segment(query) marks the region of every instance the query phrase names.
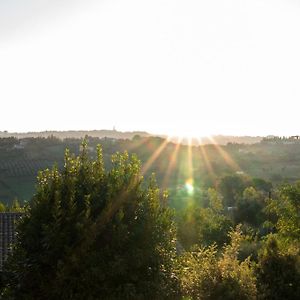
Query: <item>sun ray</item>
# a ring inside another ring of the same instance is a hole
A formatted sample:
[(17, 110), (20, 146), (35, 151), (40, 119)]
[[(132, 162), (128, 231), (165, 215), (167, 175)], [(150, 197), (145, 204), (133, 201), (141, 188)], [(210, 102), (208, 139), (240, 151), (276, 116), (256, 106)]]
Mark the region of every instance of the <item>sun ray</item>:
[(232, 169), (237, 172), (242, 170), (238, 164), (232, 159), (228, 152), (224, 150), (221, 146), (214, 141), (213, 137), (208, 137), (212, 143), (213, 145), (220, 154), (228, 166)]
[(179, 148), (177, 156), (178, 157), (177, 161), (177, 165), (176, 188), (177, 191), (181, 189), (184, 183), (183, 176), (184, 172), (183, 163), (183, 151), (184, 145), (182, 144), (183, 138), (181, 138), (180, 148)]
[(193, 152), (192, 145), (192, 140), (190, 137), (188, 140), (188, 171), (191, 178), (193, 178), (193, 155), (192, 150)]
[(204, 162), (205, 165), (209, 173), (212, 177), (216, 177), (215, 171), (214, 170), (207, 153), (206, 150), (205, 145), (202, 144), (200, 138), (199, 140), (199, 146)]
[(127, 148), (128, 151), (136, 149), (144, 145), (148, 142), (149, 142), (149, 138), (147, 137), (141, 137), (140, 140), (133, 142), (135, 141), (131, 140), (132, 142)]
[[(188, 196), (191, 197), (194, 195), (194, 175), (193, 156), (193, 148), (192, 139), (188, 137), (187, 142), (185, 156), (185, 166), (184, 171), (185, 169), (184, 176), (185, 174), (184, 184), (184, 188), (187, 193)], [(190, 201), (193, 198), (189, 198)]]
[(181, 138), (178, 138), (178, 140), (176, 144), (174, 152), (172, 154), (169, 162), (168, 167), (165, 174), (163, 179), (162, 184), (163, 189), (164, 189), (168, 188), (169, 184), (170, 177), (173, 170), (175, 166), (177, 160), (177, 156), (181, 146)]
[(165, 139), (162, 143), (151, 156), (148, 160), (144, 165), (141, 171), (141, 174), (144, 175), (149, 169), (152, 165), (157, 159), (161, 153), (165, 148), (168, 143), (169, 143), (169, 139)]

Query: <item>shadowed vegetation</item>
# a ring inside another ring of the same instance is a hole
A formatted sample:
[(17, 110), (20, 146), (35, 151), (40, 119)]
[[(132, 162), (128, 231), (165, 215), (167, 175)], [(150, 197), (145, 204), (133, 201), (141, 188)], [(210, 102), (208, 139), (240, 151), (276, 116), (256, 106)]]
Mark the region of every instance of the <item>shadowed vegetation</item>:
[[(196, 185), (199, 180), (195, 171), (195, 149), (190, 146), (175, 146), (160, 139), (145, 139), (137, 138), (132, 142), (137, 143), (133, 151), (146, 146), (148, 159), (143, 166), (136, 156), (126, 152), (116, 152), (110, 158), (102, 153), (102, 146), (94, 147), (84, 143), (74, 155), (67, 149), (63, 161), (52, 168), (39, 172), (35, 194), (23, 208), (16, 200), (10, 209), (25, 212), (18, 226), (17, 244), (1, 273), (1, 294), (4, 299), (213, 299), (297, 299), (299, 295), (300, 257), (299, 215), (300, 183), (275, 185), (269, 181), (247, 175), (238, 171), (216, 177), (214, 185), (204, 184)], [(160, 162), (163, 166), (158, 174), (166, 174), (159, 179), (167, 188), (174, 178), (177, 185), (166, 190), (160, 190), (153, 174), (149, 176), (149, 180), (144, 179)], [(239, 164), (217, 147), (223, 160), (235, 170)], [(169, 151), (169, 160), (165, 160), (165, 151)], [(0, 210), (7, 210), (6, 204), (1, 204)], [(205, 165), (213, 165), (207, 159)]]

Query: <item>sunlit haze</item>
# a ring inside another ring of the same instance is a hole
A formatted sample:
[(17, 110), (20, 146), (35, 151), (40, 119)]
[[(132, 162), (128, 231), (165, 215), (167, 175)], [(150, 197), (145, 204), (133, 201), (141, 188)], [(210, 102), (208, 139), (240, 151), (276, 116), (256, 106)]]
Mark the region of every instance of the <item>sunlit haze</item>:
[(299, 134), (300, 66), (300, 2), (295, 0), (217, 0), (213, 1), (187, 0), (154, 0), (150, 1), (130, 0), (78, 1), (0, 0), (0, 90), (1, 108), (0, 131), (86, 130), (115, 128), (122, 131), (144, 130), (149, 132), (174, 135), (201, 136), (212, 134), (251, 135), (286, 135)]

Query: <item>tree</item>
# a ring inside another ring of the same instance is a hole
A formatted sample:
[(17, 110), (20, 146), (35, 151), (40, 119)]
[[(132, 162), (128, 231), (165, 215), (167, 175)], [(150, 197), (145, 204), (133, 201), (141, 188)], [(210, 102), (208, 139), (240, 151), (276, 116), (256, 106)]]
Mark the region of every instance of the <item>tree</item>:
[(275, 228), (277, 229), (278, 235), (288, 243), (293, 242), (297, 242), (299, 246), (300, 236), (300, 182), (298, 182), (294, 185), (286, 184), (281, 187), (278, 194), (278, 199), (271, 199), (268, 204), (267, 211), (276, 215)]
[(263, 179), (259, 178), (253, 178), (252, 181), (253, 187), (257, 190), (262, 191), (267, 193), (271, 191), (272, 189), (272, 183)]
[(273, 226), (276, 232), (268, 235), (259, 254), (258, 269), (258, 279), (260, 292), (263, 299), (298, 299), (300, 296), (300, 289), (299, 285), (300, 279), (300, 194), (300, 182), (293, 185), (286, 184), (279, 188), (279, 190), (275, 198), (270, 200), (266, 209), (268, 213), (273, 214)]
[(260, 295), (260, 299), (270, 299), (279, 300), (284, 299), (288, 300), (299, 299), (300, 293), (300, 288), (299, 284), (300, 280), (300, 265), (299, 256), (288, 253), (282, 253), (279, 248), (276, 236), (270, 235), (266, 241), (263, 248), (260, 253), (257, 273)]
[(37, 192), (29, 204), (18, 230), (18, 238), (15, 250), (5, 267), (3, 295), (7, 298), (20, 299), (140, 299), (158, 298), (163, 299), (176, 298), (176, 281), (172, 275), (171, 264), (175, 256), (175, 230), (170, 209), (166, 206), (166, 197), (162, 196), (153, 176), (148, 184), (144, 183), (140, 171), (140, 164), (136, 157), (117, 153), (112, 156), (112, 168), (107, 172), (104, 167), (101, 147), (98, 147), (97, 157), (94, 161), (88, 157), (86, 144), (84, 144), (80, 155), (76, 157), (66, 151), (64, 168), (61, 173), (55, 166), (52, 170), (46, 170), (39, 173)]
[(228, 233), (232, 225), (233, 225), (230, 219), (226, 216), (224, 214), (222, 201), (215, 189), (209, 188), (207, 192), (208, 203), (208, 207), (205, 208), (201, 207), (199, 202), (196, 202), (184, 210), (180, 216), (178, 224), (179, 229), (178, 230), (179, 238), (185, 248), (190, 248), (192, 245), (196, 244), (204, 246), (212, 245), (214, 243), (222, 247), (225, 242), (228, 242)]
[(224, 198), (224, 205), (227, 206), (235, 206), (237, 198), (241, 196), (244, 190), (247, 186), (246, 178), (243, 177), (239, 175), (227, 175), (223, 177), (222, 177), (219, 183), (218, 188), (221, 194)]
[(265, 219), (263, 212), (265, 206), (265, 202), (264, 195), (253, 187), (247, 187), (244, 191), (241, 198), (237, 202), (237, 206), (234, 212), (234, 219), (236, 223), (245, 223), (254, 227), (258, 227), (262, 224)]

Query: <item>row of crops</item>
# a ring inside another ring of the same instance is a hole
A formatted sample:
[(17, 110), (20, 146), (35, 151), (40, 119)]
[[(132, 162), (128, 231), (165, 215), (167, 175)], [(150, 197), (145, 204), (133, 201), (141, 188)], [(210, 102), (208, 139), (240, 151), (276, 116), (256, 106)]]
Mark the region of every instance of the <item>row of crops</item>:
[(37, 172), (44, 169), (49, 168), (53, 165), (53, 162), (51, 161), (44, 160), (40, 159), (36, 159), (20, 158), (22, 159), (8, 160), (0, 160), (0, 173), (3, 175), (13, 177), (33, 176), (37, 175)]

